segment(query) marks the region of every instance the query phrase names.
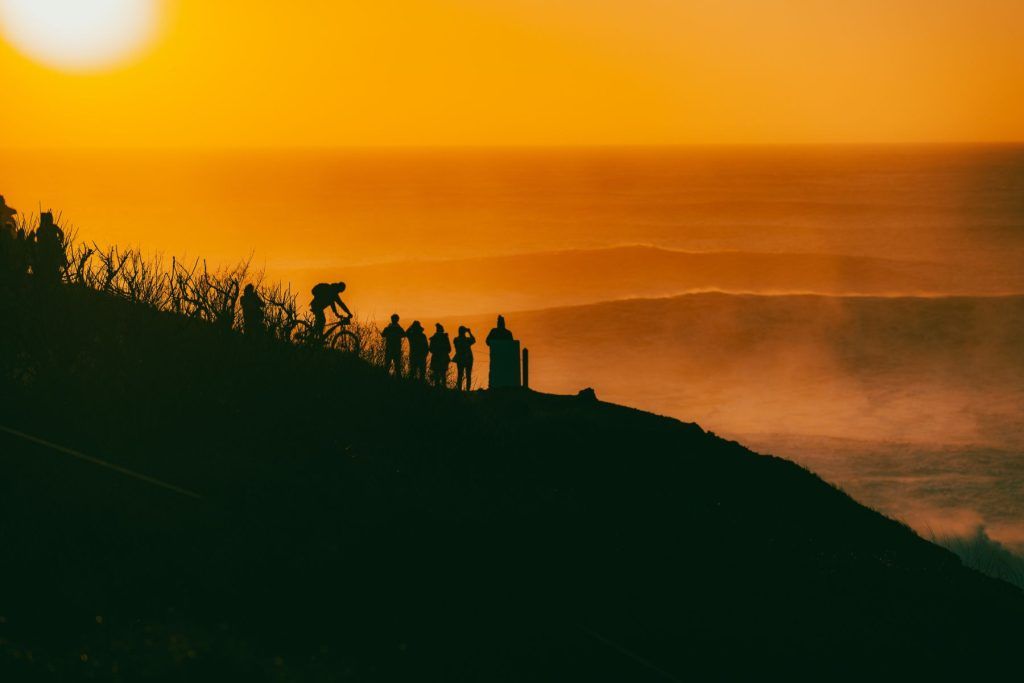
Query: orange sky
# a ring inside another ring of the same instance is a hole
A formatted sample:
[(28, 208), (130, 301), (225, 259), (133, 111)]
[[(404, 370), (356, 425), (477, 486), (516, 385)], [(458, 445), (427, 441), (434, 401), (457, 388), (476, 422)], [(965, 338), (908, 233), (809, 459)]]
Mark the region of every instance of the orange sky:
[(0, 40), (0, 147), (51, 147), (440, 145), (625, 144), (956, 141), (1024, 141), (1024, 3), (1019, 0), (374, 0), (306, 0), (297, 3), (245, 0), (171, 0), (159, 37), (147, 52), (111, 71), (88, 74), (66, 74), (34, 63)]

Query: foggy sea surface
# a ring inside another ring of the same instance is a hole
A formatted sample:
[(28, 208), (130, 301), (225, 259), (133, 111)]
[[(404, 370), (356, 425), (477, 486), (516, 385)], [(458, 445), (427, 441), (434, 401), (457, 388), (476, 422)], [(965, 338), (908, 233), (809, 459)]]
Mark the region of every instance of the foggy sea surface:
[[(679, 417), (758, 449), (798, 461), (866, 503), (931, 535), (984, 533), (1011, 547), (1024, 550), (1024, 166), (1022, 146), (856, 147), (522, 150), (389, 150), (186, 152), (0, 152), (0, 193), (25, 213), (54, 208), (88, 241), (140, 245), (147, 250), (226, 263), (249, 257), (272, 278), (289, 280), (302, 299), (315, 281), (347, 280), (346, 302), (361, 316), (382, 319), (397, 310), (406, 322), (470, 324), (481, 341), (499, 311), (531, 351), (534, 388), (569, 393), (591, 385), (601, 398)], [(475, 375), (486, 378), (486, 349), (480, 342)]]

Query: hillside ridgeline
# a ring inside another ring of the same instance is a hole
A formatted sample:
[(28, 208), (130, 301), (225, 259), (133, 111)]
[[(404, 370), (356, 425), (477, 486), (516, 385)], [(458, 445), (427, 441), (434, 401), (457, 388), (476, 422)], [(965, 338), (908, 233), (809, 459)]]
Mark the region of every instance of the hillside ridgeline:
[(692, 425), (597, 401), (519, 391), (458, 394), (386, 377), (380, 369), (349, 355), (269, 339), (249, 340), (231, 329), (70, 284), (46, 291), (29, 285), (0, 291), (0, 392), (4, 426), (173, 485), (174, 491), (1, 431), (0, 563), (9, 587), (0, 598), (0, 672), (6, 680), (92, 677), (113, 680), (681, 680), (696, 674), (728, 677), (791, 673), (816, 677), (871, 672), (975, 670), (1015, 660), (1024, 618), (1024, 596), (1010, 586), (965, 569), (954, 555), (921, 539), (790, 462), (756, 454)]

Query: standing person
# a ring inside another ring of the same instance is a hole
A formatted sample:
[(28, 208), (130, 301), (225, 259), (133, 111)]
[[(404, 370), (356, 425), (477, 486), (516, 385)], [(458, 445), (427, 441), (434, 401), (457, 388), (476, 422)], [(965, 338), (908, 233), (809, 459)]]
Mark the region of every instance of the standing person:
[(246, 335), (255, 336), (261, 335), (265, 330), (265, 303), (256, 291), (252, 284), (247, 284), (240, 301), (243, 316), (244, 332)]
[(426, 380), (426, 373), (427, 359), (429, 348), (428, 340), (420, 321), (414, 320), (406, 331), (409, 347), (409, 374), (413, 379)]
[(34, 235), (34, 251), (32, 259), (32, 268), (38, 282), (48, 285), (59, 284), (62, 270), (66, 265), (66, 261), (64, 245), (65, 235), (61, 228), (55, 224), (52, 212), (43, 212), (40, 216), (40, 224)]
[(513, 340), (513, 335), (510, 330), (507, 329), (504, 316), (500, 315), (497, 318), (497, 325), (489, 333), (486, 339), (486, 343), (490, 346), (494, 340)]
[(18, 213), (16, 209), (7, 205), (4, 196), (0, 195), (0, 231), (5, 237), (9, 234), (12, 238), (17, 228), (13, 217)]
[(27, 277), (30, 261), (31, 244), (28, 236), (23, 228), (19, 227), (16, 231), (11, 255), (16, 281), (23, 281)]
[(0, 194), (0, 283), (17, 280), (19, 276), (17, 272), (17, 251), (19, 247), (17, 236), (17, 229), (13, 218), (18, 212), (14, 209), (7, 206), (4, 197)]
[(460, 391), (465, 383), (465, 391), (470, 391), (472, 384), (472, 371), (474, 360), (472, 346), (477, 342), (469, 327), (459, 326), (458, 335), (454, 341), (455, 353), (454, 358), (457, 368), (457, 378), (456, 389)]
[(315, 318), (314, 331), (317, 336), (322, 338), (326, 322), (325, 310), (329, 307), (339, 320), (341, 316), (338, 310), (339, 305), (351, 321), (352, 313), (346, 305), (340, 298), (340, 294), (346, 290), (346, 285), (343, 281), (334, 283), (321, 283), (314, 286), (311, 292), (313, 296), (310, 306)]
[(504, 316), (498, 315), (496, 327), (491, 330), (486, 338), (490, 358), (488, 384), (489, 388), (494, 388), (518, 386), (519, 363), (517, 346), (511, 331), (507, 329)]
[(447, 373), (451, 359), (450, 355), (452, 348), (449, 337), (441, 324), (437, 322), (435, 334), (430, 339), (431, 367), (432, 379), (434, 386), (447, 387)]
[(394, 374), (400, 378), (403, 374), (403, 362), (402, 341), (406, 336), (406, 332), (399, 324), (400, 316), (396, 313), (391, 316), (391, 323), (381, 331), (381, 335), (384, 339), (385, 343), (385, 352), (384, 367), (387, 374), (394, 366)]

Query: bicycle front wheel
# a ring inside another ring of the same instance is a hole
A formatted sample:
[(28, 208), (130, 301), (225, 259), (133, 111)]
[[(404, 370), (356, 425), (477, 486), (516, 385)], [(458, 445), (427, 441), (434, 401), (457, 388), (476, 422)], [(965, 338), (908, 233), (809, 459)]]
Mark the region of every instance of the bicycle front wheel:
[(344, 330), (340, 330), (331, 336), (328, 343), (330, 347), (336, 350), (357, 355), (361, 353), (361, 347), (359, 338), (355, 333)]

